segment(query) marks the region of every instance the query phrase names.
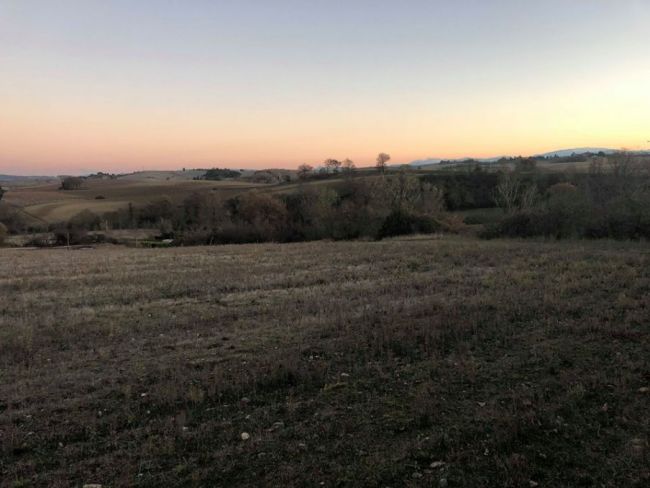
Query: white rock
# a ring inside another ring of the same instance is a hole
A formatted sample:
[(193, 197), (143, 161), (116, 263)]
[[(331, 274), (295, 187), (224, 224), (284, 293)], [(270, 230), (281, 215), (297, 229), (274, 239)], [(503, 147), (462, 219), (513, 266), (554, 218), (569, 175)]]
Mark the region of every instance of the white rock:
[(250, 439), (250, 434), (246, 432), (242, 432), (244, 433), (241, 433), (241, 439), (244, 441), (246, 441)]

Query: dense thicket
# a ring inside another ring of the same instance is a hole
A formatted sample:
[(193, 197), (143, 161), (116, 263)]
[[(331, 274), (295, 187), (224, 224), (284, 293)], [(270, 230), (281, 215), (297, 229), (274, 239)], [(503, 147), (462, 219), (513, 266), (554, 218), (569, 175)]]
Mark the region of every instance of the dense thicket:
[(262, 242), (267, 241), (285, 242), (324, 239), (378, 238), (415, 232), (431, 232), (444, 228), (447, 224), (443, 212), (444, 206), (443, 191), (413, 175), (402, 172), (391, 176), (368, 178), (351, 178), (334, 185), (304, 185), (294, 192), (283, 194), (273, 194), (262, 191), (249, 191), (233, 198), (225, 198), (218, 193), (195, 193), (186, 198), (179, 207), (166, 200), (161, 200), (139, 209), (129, 208), (106, 216), (107, 222), (114, 227), (144, 227), (159, 226), (162, 235), (186, 244)]
[(84, 179), (80, 177), (67, 177), (62, 180), (61, 184), (60, 189), (65, 190), (74, 190), (78, 189), (83, 185)]
[(498, 223), (487, 227), (483, 235), (487, 237), (525, 237), (542, 236), (558, 238), (576, 237), (581, 238), (602, 238), (631, 239), (650, 238), (650, 179), (647, 162), (622, 154), (611, 159), (608, 169), (594, 163), (588, 173), (572, 175), (562, 174), (561, 180), (549, 186), (537, 173), (522, 175), (515, 171), (501, 173), (493, 194), (495, 203), (504, 209), (505, 217)]

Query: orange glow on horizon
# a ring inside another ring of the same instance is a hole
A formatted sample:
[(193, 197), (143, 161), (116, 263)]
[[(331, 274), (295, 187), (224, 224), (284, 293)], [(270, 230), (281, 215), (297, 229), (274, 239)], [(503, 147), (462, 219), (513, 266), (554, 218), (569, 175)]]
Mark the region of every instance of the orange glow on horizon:
[(226, 2), (173, 3), (163, 8), (152, 2), (115, 3), (73, 2), (66, 7), (46, 1), (31, 9), (28, 2), (10, 2), (0, 7), (0, 173), (51, 174), (201, 167), (263, 168), (276, 167), (294, 168), (303, 163), (317, 165), (327, 158), (351, 158), (359, 166), (373, 165), (377, 152), (390, 152), (394, 165), (418, 159), (530, 155), (575, 147), (650, 149), (650, 68), (648, 64), (650, 5), (635, 2), (565, 2), (557, 0), (524, 4), (509, 0), (490, 6), (418, 0), (407, 10), (386, 1), (370, 10), (363, 4), (318, 2), (308, 6), (280, 0), (271, 8)]

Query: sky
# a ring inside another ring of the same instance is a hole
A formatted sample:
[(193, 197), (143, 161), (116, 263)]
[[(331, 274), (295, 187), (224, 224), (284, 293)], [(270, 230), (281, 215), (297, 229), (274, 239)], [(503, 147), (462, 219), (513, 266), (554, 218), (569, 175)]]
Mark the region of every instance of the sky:
[(351, 158), (360, 166), (372, 163), (378, 151), (390, 153), (395, 163), (430, 157), (528, 155), (563, 148), (592, 146), (649, 150), (650, 144), (650, 0), (267, 0), (0, 0), (0, 174), (51, 174), (205, 167), (265, 168), (317, 164), (327, 158)]

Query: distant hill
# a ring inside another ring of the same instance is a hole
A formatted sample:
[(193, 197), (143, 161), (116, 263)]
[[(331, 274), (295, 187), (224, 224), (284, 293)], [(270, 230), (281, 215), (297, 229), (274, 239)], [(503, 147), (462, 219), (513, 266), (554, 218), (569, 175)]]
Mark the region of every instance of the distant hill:
[(460, 163), (466, 161), (474, 161), (482, 163), (492, 163), (497, 161), (503, 157), (501, 156), (497, 157), (485, 158), (472, 158), (468, 157), (464, 158), (447, 159), (437, 158), (432, 158), (420, 160), (416, 160), (409, 163), (407, 163), (411, 166), (418, 167), (422, 167), (440, 164), (443, 161), (448, 161), (454, 163)]
[(178, 180), (192, 180), (195, 178), (201, 177), (205, 174), (206, 170), (195, 170), (191, 169), (189, 170), (155, 170), (139, 171), (131, 173), (118, 175), (118, 179), (127, 180), (139, 181), (146, 180), (155, 181)]
[(587, 147), (582, 148), (576, 148), (559, 150), (545, 153), (541, 154), (534, 155), (534, 157), (544, 157), (548, 158), (553, 157), (568, 157), (574, 154), (597, 153), (602, 152), (606, 154), (613, 154), (619, 151), (614, 149), (609, 148)]
[(5, 182), (27, 181), (31, 180), (36, 182), (41, 181), (50, 181), (58, 178), (51, 176), (32, 176), (10, 175), (0, 174), (0, 181)]
[(437, 164), (441, 163), (441, 159), (437, 158), (429, 158), (431, 159), (426, 159), (411, 161), (413, 162), (408, 163), (409, 165), (417, 167), (426, 166)]
[[(580, 148), (577, 148), (558, 150), (540, 154), (533, 155), (532, 157), (538, 158), (547, 157), (545, 158), (560, 157), (568, 157), (574, 154), (595, 153), (603, 152), (606, 154), (613, 154), (619, 151), (617, 150), (609, 148), (589, 147), (584, 147)], [(497, 156), (499, 157), (483, 158), (472, 158), (468, 157), (464, 158), (447, 159), (439, 158), (430, 158), (412, 161), (408, 165), (420, 168), (439, 164), (443, 161), (447, 161), (461, 163), (461, 162), (470, 160), (482, 163), (491, 163), (496, 162), (505, 157), (510, 157), (508, 156)]]

